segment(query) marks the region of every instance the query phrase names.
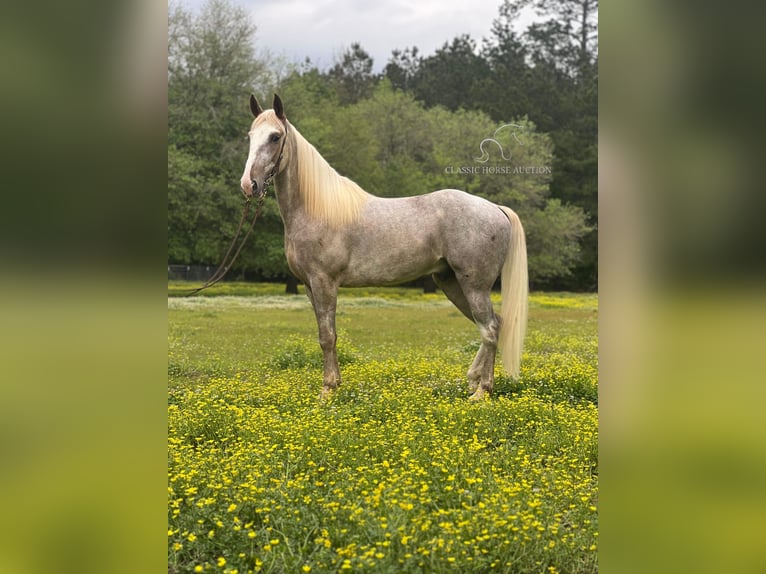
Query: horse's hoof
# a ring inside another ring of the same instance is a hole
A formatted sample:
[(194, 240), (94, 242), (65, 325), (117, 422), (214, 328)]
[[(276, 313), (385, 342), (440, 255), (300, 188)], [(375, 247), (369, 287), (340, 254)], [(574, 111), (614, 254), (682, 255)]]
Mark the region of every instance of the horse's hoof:
[(470, 396), (468, 400), (472, 402), (477, 402), (490, 399), (490, 394), (483, 390), (484, 389), (479, 388)]

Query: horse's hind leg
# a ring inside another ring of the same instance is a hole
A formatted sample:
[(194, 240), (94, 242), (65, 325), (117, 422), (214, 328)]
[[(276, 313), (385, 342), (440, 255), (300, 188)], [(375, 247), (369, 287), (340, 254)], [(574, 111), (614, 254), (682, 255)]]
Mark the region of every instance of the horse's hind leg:
[(338, 286), (331, 281), (318, 278), (315, 278), (306, 283), (306, 290), (315, 312), (318, 329), (319, 341), (323, 354), (324, 371), (321, 398), (328, 398), (341, 382), (336, 346), (337, 337), (335, 323)]
[(469, 399), (473, 400), (479, 400), (492, 393), (494, 385), (494, 370), (500, 327), (500, 319), (494, 312), (489, 289), (485, 290), (471, 289), (464, 286), (463, 289), (475, 322), (479, 330), (481, 338), (481, 346), (468, 372), (468, 377), (470, 388), (475, 391)]
[(477, 325), (481, 336), (481, 345), (468, 372), (469, 389), (473, 392), (471, 400), (477, 400), (492, 392), (494, 383), (494, 366), (498, 341), (500, 321), (493, 309), (489, 289), (478, 289), (460, 283), (452, 269), (446, 272), (433, 275), (435, 283), (443, 290), (445, 294), (463, 314)]

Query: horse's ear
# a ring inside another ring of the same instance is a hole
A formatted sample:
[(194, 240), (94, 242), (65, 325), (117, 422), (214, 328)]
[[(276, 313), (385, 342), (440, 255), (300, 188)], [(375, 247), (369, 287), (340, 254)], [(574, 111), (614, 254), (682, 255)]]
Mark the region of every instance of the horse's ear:
[(251, 94), (250, 99), (250, 108), (254, 117), (257, 117), (263, 111), (253, 94)]
[(279, 96), (275, 92), (273, 102), (273, 109), (277, 116), (281, 120), (286, 120), (285, 116), (282, 102)]

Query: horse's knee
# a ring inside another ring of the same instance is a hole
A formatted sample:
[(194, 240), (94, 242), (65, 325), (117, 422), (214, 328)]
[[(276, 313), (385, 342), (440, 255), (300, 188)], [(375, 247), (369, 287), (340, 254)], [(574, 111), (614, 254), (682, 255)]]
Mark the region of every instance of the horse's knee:
[(319, 334), (319, 342), (320, 346), (324, 352), (328, 352), (333, 350), (336, 347), (337, 337), (335, 333), (336, 332), (326, 331)]

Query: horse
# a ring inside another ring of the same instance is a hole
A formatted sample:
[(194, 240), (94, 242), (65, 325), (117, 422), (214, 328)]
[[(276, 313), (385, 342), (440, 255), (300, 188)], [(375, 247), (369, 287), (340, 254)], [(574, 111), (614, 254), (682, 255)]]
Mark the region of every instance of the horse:
[[(518, 379), (527, 318), (528, 281), (526, 239), (520, 219), (513, 210), (459, 190), (445, 189), (411, 197), (381, 198), (368, 193), (351, 180), (337, 173), (286, 118), (282, 100), (275, 93), (271, 110), (263, 110), (252, 94), (249, 106), (254, 117), (249, 130), (249, 151), (240, 184), (246, 198), (262, 197), (272, 177), (284, 229), (285, 253), (290, 270), (303, 284), (316, 316), (319, 344), (323, 353), (323, 384), (320, 397), (329, 398), (341, 382), (336, 346), (336, 309), (339, 286), (354, 287), (401, 284), (429, 275), (455, 306), (478, 327), (481, 343), (467, 374), (471, 401), (490, 397), (494, 386), (494, 366), (499, 342), (506, 373)], [(497, 277), (501, 276), (501, 313), (495, 314), (490, 294)]]

